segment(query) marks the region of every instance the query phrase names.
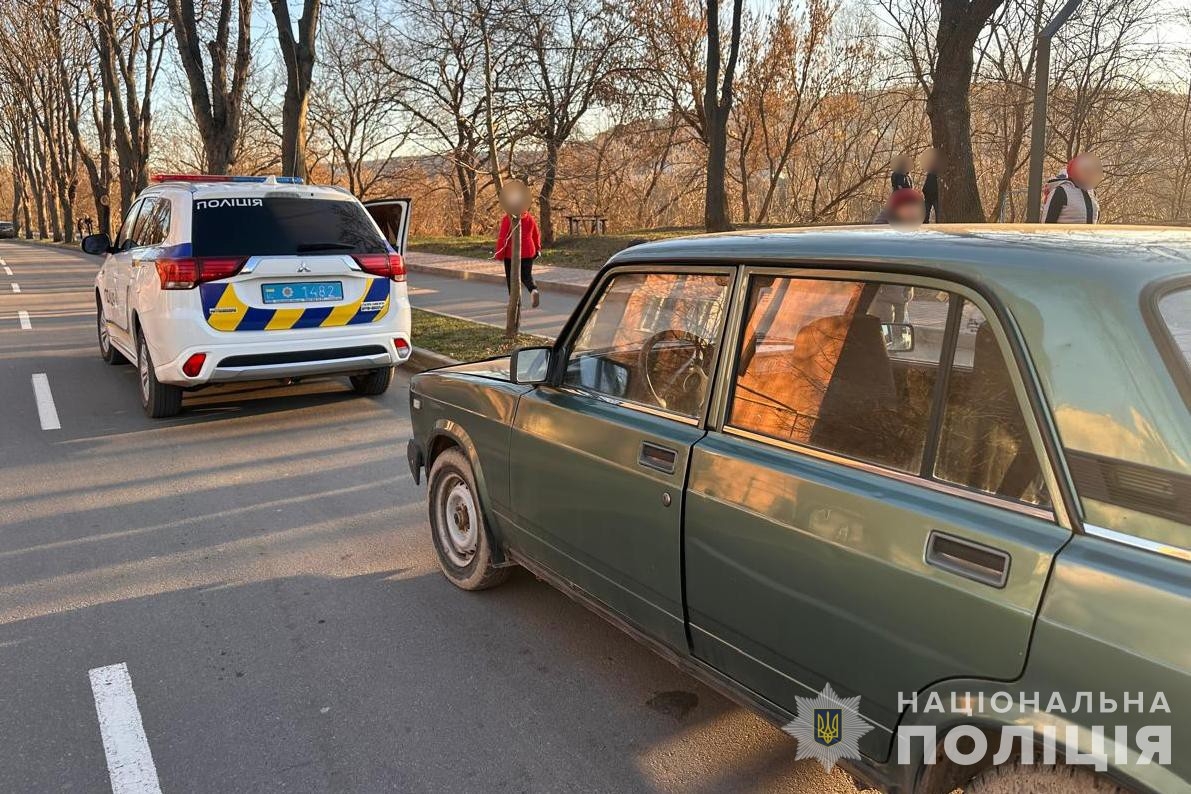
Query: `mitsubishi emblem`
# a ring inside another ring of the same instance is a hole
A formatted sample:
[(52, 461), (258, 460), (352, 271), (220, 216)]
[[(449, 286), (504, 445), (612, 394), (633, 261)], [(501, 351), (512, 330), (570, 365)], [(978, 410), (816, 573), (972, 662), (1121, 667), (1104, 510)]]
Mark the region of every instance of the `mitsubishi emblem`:
[(308, 273), (312, 271), (310, 269), (304, 262), (299, 264), (296, 272), (301, 273)]

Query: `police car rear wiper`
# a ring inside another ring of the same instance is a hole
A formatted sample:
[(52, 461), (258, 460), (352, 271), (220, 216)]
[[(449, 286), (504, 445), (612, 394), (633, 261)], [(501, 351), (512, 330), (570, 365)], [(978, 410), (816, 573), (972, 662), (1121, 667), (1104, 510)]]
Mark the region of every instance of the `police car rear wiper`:
[(337, 242), (315, 242), (299, 244), (296, 248), (298, 253), (309, 252), (323, 250), (354, 250), (356, 246), (352, 244), (341, 243)]

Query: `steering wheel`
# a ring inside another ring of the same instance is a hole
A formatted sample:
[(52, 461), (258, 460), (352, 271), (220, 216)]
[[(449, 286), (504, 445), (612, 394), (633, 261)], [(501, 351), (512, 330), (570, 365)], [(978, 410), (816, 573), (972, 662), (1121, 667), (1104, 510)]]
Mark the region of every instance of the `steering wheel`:
[[(648, 394), (661, 408), (670, 408), (682, 398), (689, 398), (693, 395), (701, 396), (709, 378), (707, 369), (710, 364), (710, 345), (705, 339), (686, 331), (673, 329), (656, 332), (645, 341), (639, 353), (638, 364)], [(679, 350), (690, 350), (671, 371), (671, 375), (655, 383), (652, 361), (656, 346), (666, 342), (686, 342), (690, 347), (675, 348), (675, 354)]]

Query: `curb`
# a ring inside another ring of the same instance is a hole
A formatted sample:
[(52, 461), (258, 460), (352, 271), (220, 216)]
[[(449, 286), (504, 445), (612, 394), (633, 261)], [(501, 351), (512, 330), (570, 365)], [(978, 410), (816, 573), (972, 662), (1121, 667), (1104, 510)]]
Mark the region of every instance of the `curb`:
[[(407, 259), (406, 266), (407, 271), (424, 273), (430, 275), (504, 285), (505, 281), (503, 275), (482, 272), (470, 270), (456, 270), (450, 268), (411, 263)], [(535, 277), (535, 281), (540, 287), (554, 291), (582, 295), (586, 293), (588, 286), (552, 280), (548, 276), (544, 277)]]
[(456, 360), (447, 356), (422, 348), (414, 347), (409, 359), (403, 364), (401, 368), (413, 373), (420, 373), (428, 370), (460, 363)]

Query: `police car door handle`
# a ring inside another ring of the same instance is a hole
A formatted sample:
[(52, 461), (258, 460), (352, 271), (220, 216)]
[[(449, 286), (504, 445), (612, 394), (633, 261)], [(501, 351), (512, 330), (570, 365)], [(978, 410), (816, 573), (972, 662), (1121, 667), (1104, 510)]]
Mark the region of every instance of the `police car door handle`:
[(925, 562), (932, 566), (967, 579), (998, 588), (1003, 588), (1007, 582), (1011, 561), (1010, 555), (1005, 551), (936, 530), (932, 530), (926, 544)]

